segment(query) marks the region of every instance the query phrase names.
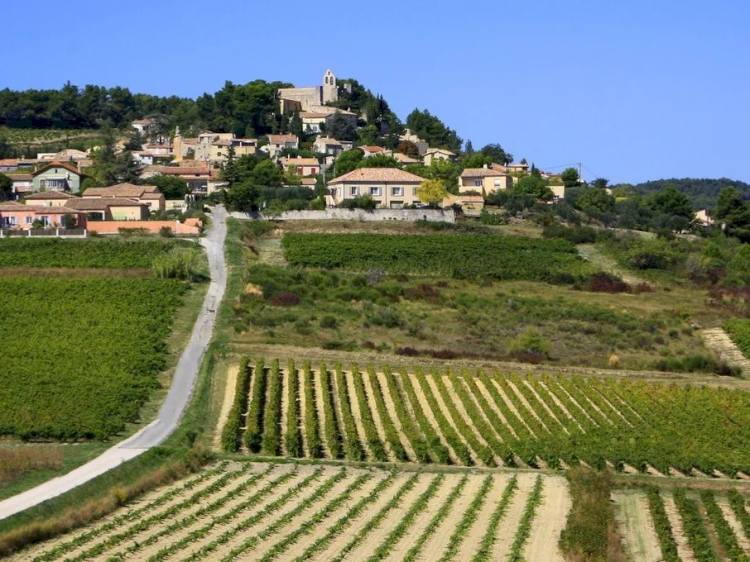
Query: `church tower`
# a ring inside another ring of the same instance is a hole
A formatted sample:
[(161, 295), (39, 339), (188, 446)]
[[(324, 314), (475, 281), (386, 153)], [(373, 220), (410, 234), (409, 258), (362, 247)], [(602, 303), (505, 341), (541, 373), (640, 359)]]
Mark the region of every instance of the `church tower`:
[(325, 72), (322, 89), (322, 103), (324, 104), (328, 102), (337, 101), (338, 99), (338, 89), (336, 77), (330, 69)]

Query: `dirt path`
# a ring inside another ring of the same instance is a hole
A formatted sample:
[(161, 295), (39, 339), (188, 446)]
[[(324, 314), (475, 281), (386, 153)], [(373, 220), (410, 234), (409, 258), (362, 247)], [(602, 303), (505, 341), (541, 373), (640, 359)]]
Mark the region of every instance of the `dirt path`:
[[(351, 540), (385, 505), (389, 503), (408, 479), (410, 475), (406, 473), (400, 473), (394, 480), (393, 484), (390, 486), (371, 503), (356, 517), (351, 521), (350, 525), (346, 528), (335, 538), (331, 542), (327, 547), (312, 555), (311, 560), (322, 562), (328, 562), (338, 554)], [(346, 560), (354, 560), (351, 556), (347, 556)]]
[(750, 361), (742, 353), (726, 332), (721, 327), (702, 330), (701, 335), (706, 346), (711, 349), (719, 356), (720, 360), (724, 360), (730, 365), (739, 367), (745, 376), (750, 375)]
[(476, 554), (482, 540), (487, 531), (492, 514), (497, 506), (504, 490), (510, 479), (510, 475), (494, 475), (493, 480), (492, 487), (483, 506), (478, 512), (476, 520), (469, 530), (461, 544), (456, 556), (455, 560), (472, 560)]
[(594, 244), (579, 244), (576, 247), (580, 255), (586, 260), (606, 272), (619, 276), (622, 280), (631, 285), (636, 285), (645, 281), (636, 276), (619, 265), (616, 261), (602, 253)]
[(443, 416), (448, 422), (450, 426), (464, 441), (470, 453), (470, 455), (474, 465), (480, 466), (484, 465), (477, 454), (466, 440), (466, 436), (463, 436), (456, 423), (449, 411), (445, 402), (445, 399), (439, 391), (433, 375), (426, 375), (425, 379), (432, 392), (433, 395)]
[(228, 419), (229, 415), (234, 399), (236, 388), (236, 383), (239, 370), (239, 365), (230, 365), (227, 371), (227, 376), (224, 397), (220, 411), (218, 422), (214, 434), (213, 446), (215, 450), (221, 450), (221, 437), (223, 429)]
[(513, 427), (509, 422), (501, 410), (495, 402), (492, 396), (485, 386), (485, 382), (479, 378), (475, 378), (475, 382), (477, 387), (487, 403), (488, 403), (490, 407), (500, 419), (509, 432), (513, 435), (514, 438), (518, 439), (518, 436)]
[(281, 400), (280, 433), (280, 452), (281, 456), (288, 456), (288, 450), (286, 440), (288, 421), (288, 407), (289, 403), (288, 394), (291, 377), (288, 369), (284, 367), (280, 369), (281, 379)]
[(564, 477), (545, 477), (542, 492), (542, 501), (538, 508), (531, 527), (531, 532), (523, 550), (523, 559), (528, 560), (536, 560), (548, 562), (564, 562), (564, 558), (558, 547), (560, 534), (566, 523), (568, 512), (572, 505), (567, 482)]
[(363, 538), (361, 542), (347, 554), (346, 560), (356, 561), (365, 560), (370, 556), (389, 534), (400, 522), (409, 509), (420, 497), (425, 492), (436, 475), (426, 475), (419, 478), (417, 484), (407, 493), (403, 497), (398, 506), (394, 508), (380, 524)]
[(471, 476), (461, 493), (445, 518), (437, 528), (433, 534), (424, 544), (420, 558), (420, 560), (429, 561), (438, 560), (441, 556), (447, 545), (449, 539), (455, 530), (465, 512), (481, 488), (483, 478), (476, 476)]
[(324, 403), (325, 405), (320, 371), (316, 369), (312, 371), (313, 375), (313, 383), (314, 399), (316, 403), (316, 411), (320, 438), (322, 446), (323, 456), (328, 459), (332, 458), (329, 445), (326, 439), (325, 424), (325, 417), (326, 413)]
[(664, 493), (662, 496), (666, 513), (672, 528), (672, 533), (676, 543), (678, 555), (683, 562), (697, 562), (694, 554), (688, 543), (688, 540), (683, 530), (682, 522), (673, 498), (670, 493)]
[[(416, 455), (412, 445), (404, 431), (396, 410), (394, 402), (394, 398), (389, 391), (385, 373), (378, 372), (377, 376), (382, 392), (387, 411), (397, 432), (399, 439), (407, 453), (409, 459), (416, 461)], [(400, 399), (400, 397), (396, 397), (395, 399)]]
[(507, 559), (511, 548), (529, 495), (534, 487), (536, 477), (530, 473), (517, 473), (517, 479), (518, 487), (508, 507), (506, 514), (500, 522), (496, 536), (497, 540), (493, 547), (491, 560), (503, 561)]
[(304, 458), (311, 458), (310, 447), (310, 437), (305, 431), (305, 421), (307, 414), (307, 408), (313, 407), (307, 403), (306, 396), (306, 387), (310, 384), (304, 370), (300, 369), (298, 372), (299, 396), (300, 418), (300, 431), (303, 454)]
[(363, 371), (358, 375), (362, 377), (368, 406), (379, 438), (383, 444), (388, 456), (388, 461), (395, 462), (395, 456), (393, 452), (391, 444), (386, 437), (383, 422), (380, 417), (375, 400), (374, 393), (374, 389), (371, 383), (370, 376), (368, 372)]
[(330, 377), (332, 388), (332, 399), (333, 404), (339, 424), (339, 432), (341, 436), (342, 445), (345, 459), (347, 449), (350, 445), (350, 436), (347, 432), (344, 422), (343, 409), (339, 396), (339, 389), (338, 378), (336, 375), (335, 371), (332, 371)]
[(716, 500), (725, 518), (730, 526), (733, 530), (739, 545), (746, 553), (750, 552), (750, 537), (746, 536), (743, 529), (734, 512), (731, 508), (726, 498), (717, 496)]
[(618, 492), (612, 495), (615, 502), (615, 514), (619, 530), (624, 538), (627, 551), (632, 560), (647, 562), (659, 562), (663, 558), (646, 497), (640, 492)]
[(359, 440), (364, 450), (368, 460), (373, 460), (373, 454), (366, 437), (366, 435), (362, 421), (362, 413), (359, 406), (359, 401), (357, 400), (353, 377), (358, 375), (348, 371), (344, 373), (344, 377), (347, 388), (347, 392), (349, 397), (349, 401)]

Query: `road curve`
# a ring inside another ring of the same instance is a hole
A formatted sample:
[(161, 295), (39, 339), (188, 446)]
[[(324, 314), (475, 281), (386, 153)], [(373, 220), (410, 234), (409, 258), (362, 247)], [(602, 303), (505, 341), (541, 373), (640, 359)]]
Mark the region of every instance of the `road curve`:
[(210, 284), (200, 312), (193, 329), (191, 337), (178, 362), (168, 394), (158, 413), (156, 420), (132, 436), (109, 449), (97, 458), (62, 476), (51, 480), (34, 488), (0, 502), (0, 520), (4, 519), (73, 489), (160, 444), (175, 430), (192, 394), (202, 358), (211, 338), (217, 310), (226, 289), (227, 271), (224, 255), (224, 244), (226, 236), (226, 210), (221, 206), (215, 206), (212, 215), (212, 225), (206, 237), (200, 240), (206, 249), (211, 277)]

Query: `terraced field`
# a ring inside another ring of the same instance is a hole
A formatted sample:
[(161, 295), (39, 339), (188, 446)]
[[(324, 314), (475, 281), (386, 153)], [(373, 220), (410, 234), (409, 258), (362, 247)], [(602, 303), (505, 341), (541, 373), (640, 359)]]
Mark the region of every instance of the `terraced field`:
[(387, 366), (366, 368), (302, 364), (254, 363), (244, 361), (238, 377), (233, 408), (221, 437), (224, 451), (241, 451), (268, 457), (321, 458), (363, 461), (426, 463), (492, 467), (501, 466), (562, 467), (583, 462), (596, 467), (613, 466), (619, 471), (724, 476), (737, 476), (750, 471), (750, 393), (713, 387), (680, 386), (609, 378), (469, 372), (392, 372)]
[(237, 463), (218, 464), (189, 479), (153, 493), (132, 506), (121, 509), (95, 525), (29, 549), (11, 560), (51, 561), (56, 560), (294, 560), (298, 561), (375, 560), (529, 560), (562, 561), (556, 545), (570, 505), (565, 478), (527, 473), (458, 473), (394, 471), (375, 469), (303, 466), (294, 464)]

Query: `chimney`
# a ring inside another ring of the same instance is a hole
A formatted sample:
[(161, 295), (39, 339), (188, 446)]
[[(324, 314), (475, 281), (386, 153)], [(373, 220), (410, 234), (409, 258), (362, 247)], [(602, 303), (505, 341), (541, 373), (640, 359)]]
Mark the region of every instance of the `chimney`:
[(483, 169), (488, 169), (488, 165), (486, 163), (484, 164), (483, 165)]

